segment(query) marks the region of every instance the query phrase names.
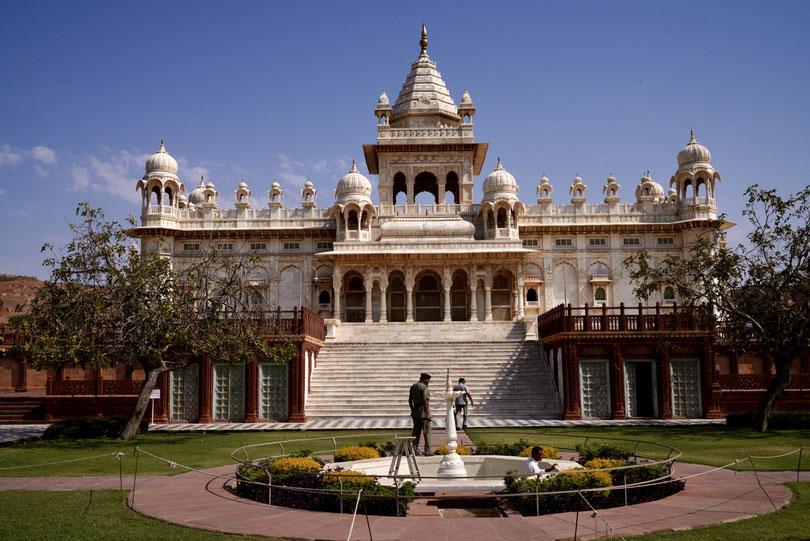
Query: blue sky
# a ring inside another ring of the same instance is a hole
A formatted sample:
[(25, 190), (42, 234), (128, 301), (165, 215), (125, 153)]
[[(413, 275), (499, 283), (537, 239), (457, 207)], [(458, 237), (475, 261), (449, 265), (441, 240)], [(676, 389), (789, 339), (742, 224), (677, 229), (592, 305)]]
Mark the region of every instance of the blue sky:
[[(602, 201), (601, 187), (611, 171), (622, 186), (622, 201), (632, 201), (635, 187), (646, 168), (666, 188), (675, 169), (677, 152), (688, 142), (690, 128), (711, 153), (723, 180), (718, 189), (719, 208), (740, 223), (744, 189), (755, 182), (790, 193), (810, 183), (810, 2), (457, 2), (359, 3), (337, 2), (29, 2), (0, 3), (0, 272), (44, 276), (39, 249), (43, 242), (65, 243), (76, 202), (88, 201), (119, 221), (141, 210), (135, 184), (143, 174), (143, 163), (165, 137), (167, 149), (180, 163), (180, 174), (189, 192), (202, 174), (214, 180), (224, 206), (231, 207), (237, 183), (245, 177), (259, 206), (275, 177), (280, 180), (288, 207), (298, 205), (300, 188), (309, 176), (318, 188), (318, 205), (331, 206), (333, 187), (355, 157), (363, 173), (362, 144), (376, 140), (376, 121), (372, 112), (382, 88), (394, 100), (418, 51), (421, 23), (428, 25), (429, 51), (457, 104), (466, 87), (476, 104), (475, 139), (491, 143), (476, 190), (501, 156), (505, 167), (519, 180), (521, 200), (533, 203), (539, 177), (545, 172), (554, 186), (554, 202), (569, 202), (568, 187), (578, 172), (588, 186), (589, 202)], [(732, 229), (732, 240), (740, 240), (745, 228)]]

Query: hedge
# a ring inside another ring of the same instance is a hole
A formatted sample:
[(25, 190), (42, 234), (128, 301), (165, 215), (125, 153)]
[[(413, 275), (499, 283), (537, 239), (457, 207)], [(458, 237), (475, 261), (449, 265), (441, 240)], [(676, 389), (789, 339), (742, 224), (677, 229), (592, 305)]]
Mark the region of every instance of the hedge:
[[(78, 417), (55, 422), (49, 426), (42, 435), (42, 439), (49, 440), (70, 440), (104, 438), (117, 438), (129, 418), (121, 417)], [(147, 433), (149, 425), (148, 421), (143, 420), (139, 426), (138, 433)]]
[[(800, 429), (805, 430), (810, 429), (810, 412), (802, 411), (773, 411), (768, 422), (768, 428), (777, 430), (792, 429)], [(739, 412), (730, 414), (726, 418), (726, 425), (731, 428), (754, 428), (756, 415), (756, 412)]]

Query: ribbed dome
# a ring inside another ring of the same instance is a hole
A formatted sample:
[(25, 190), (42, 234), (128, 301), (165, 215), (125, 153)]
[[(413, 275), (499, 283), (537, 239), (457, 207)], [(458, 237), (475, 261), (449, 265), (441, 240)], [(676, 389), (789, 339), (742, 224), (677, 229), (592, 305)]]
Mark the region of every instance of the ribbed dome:
[(203, 203), (205, 199), (204, 195), (206, 188), (203, 178), (201, 177), (199, 186), (189, 194), (188, 202), (195, 205), (199, 205)]
[(173, 174), (176, 174), (178, 170), (178, 165), (176, 160), (171, 155), (166, 152), (163, 139), (161, 139), (160, 147), (158, 151), (147, 159), (145, 166), (146, 173), (159, 172), (165, 172)]
[(706, 147), (700, 144), (695, 140), (693, 130), (690, 135), (690, 142), (679, 152), (677, 157), (678, 165), (681, 166), (691, 163), (711, 163), (711, 153)]
[(510, 199), (514, 199), (518, 191), (517, 183), (514, 177), (507, 171), (503, 167), (499, 156), (496, 169), (485, 178), (483, 185), (484, 200), (492, 200), (500, 198)]
[(353, 159), (352, 169), (339, 180), (335, 192), (338, 202), (341, 202), (348, 199), (361, 199), (370, 201), (370, 197), (372, 190), (372, 184), (365, 176), (358, 172), (355, 161)]
[(638, 186), (637, 186), (635, 194), (638, 201), (657, 201), (663, 199), (665, 194), (664, 188), (658, 183), (651, 179), (650, 173), (648, 170), (642, 177)]

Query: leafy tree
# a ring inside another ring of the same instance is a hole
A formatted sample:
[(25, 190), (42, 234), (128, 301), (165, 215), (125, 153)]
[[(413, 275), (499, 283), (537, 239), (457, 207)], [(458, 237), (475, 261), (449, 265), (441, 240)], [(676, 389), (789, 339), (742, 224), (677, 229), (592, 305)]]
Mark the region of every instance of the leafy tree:
[(771, 360), (775, 368), (775, 376), (760, 401), (755, 422), (755, 431), (766, 431), (771, 410), (789, 382), (791, 365), (810, 345), (810, 224), (810, 186), (787, 198), (780, 197), (775, 190), (766, 190), (754, 185), (746, 190), (747, 201), (743, 214), (753, 228), (747, 235), (747, 243), (733, 248), (726, 247), (724, 231), (712, 229), (699, 236), (685, 257), (671, 255), (656, 263), (650, 254), (642, 251), (626, 259), (625, 263), (636, 286), (634, 294), (646, 300), (664, 285), (672, 285), (687, 308), (706, 301), (713, 306), (718, 337), (732, 348)]
[(183, 268), (173, 268), (170, 260), (152, 255), (142, 256), (131, 242), (125, 229), (117, 222), (106, 220), (102, 211), (84, 203), (76, 209), (81, 222), (70, 226), (75, 238), (58, 254), (47, 244), (41, 249), (52, 254), (42, 263), (50, 269), (51, 275), (24, 311), (12, 317), (11, 325), (27, 338), (23, 352), (35, 368), (108, 367), (120, 363), (144, 368), (145, 379), (136, 404), (119, 437), (127, 440), (134, 436), (147, 408), (150, 395), (162, 373), (187, 366), (206, 356), (235, 364), (249, 362), (257, 356), (279, 362), (287, 362), (295, 352), (295, 345), (286, 340), (272, 344), (265, 339), (266, 334), (279, 334), (272, 321), (265, 318), (266, 310), (246, 279), (247, 262), (237, 258), (218, 257), (216, 251), (205, 253)]

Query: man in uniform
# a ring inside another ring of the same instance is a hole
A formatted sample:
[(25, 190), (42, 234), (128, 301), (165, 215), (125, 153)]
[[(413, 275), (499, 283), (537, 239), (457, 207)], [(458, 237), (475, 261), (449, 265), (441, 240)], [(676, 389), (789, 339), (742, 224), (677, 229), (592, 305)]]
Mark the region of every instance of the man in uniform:
[(467, 388), (465, 378), (459, 378), (458, 384), (454, 386), (453, 391), (463, 391), (463, 394), (455, 398), (454, 407), (455, 405), (455, 416), (456, 428), (467, 429), (467, 421), (468, 405), (474, 405), (473, 400)]
[(414, 383), (410, 388), (409, 397), (408, 401), (413, 422), (414, 452), (418, 449), (420, 435), (424, 433), (424, 453), (426, 457), (431, 454), (431, 444), (430, 431), (431, 417), (429, 407), (429, 393), (428, 386), (431, 378), (430, 374), (422, 373), (418, 382)]

